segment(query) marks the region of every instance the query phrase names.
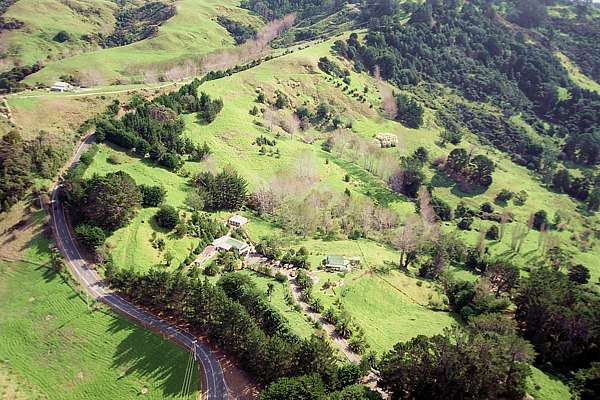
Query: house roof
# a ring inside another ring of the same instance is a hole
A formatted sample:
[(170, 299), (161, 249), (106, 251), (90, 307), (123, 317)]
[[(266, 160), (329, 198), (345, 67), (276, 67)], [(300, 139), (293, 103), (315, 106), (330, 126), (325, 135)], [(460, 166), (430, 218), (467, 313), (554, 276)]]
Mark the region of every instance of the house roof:
[(246, 224), (248, 221), (248, 219), (240, 215), (235, 215), (230, 218), (229, 217), (229, 222), (232, 222), (241, 225)]
[(68, 83), (64, 82), (55, 82), (52, 86), (52, 87), (63, 88), (68, 88), (72, 86)]
[(246, 250), (249, 246), (245, 243), (239, 240), (233, 238), (227, 235), (217, 239), (213, 241), (213, 245), (218, 248), (226, 250), (235, 249), (239, 251)]
[(326, 265), (339, 266), (347, 266), (348, 262), (343, 256), (331, 256), (331, 255), (326, 257)]

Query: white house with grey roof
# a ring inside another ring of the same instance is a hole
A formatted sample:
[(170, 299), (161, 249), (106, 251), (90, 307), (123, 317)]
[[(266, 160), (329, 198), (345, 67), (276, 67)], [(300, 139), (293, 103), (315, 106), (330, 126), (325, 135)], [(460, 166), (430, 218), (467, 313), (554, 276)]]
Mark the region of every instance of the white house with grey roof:
[(56, 92), (60, 92), (71, 91), (75, 88), (70, 84), (65, 82), (56, 82), (51, 86), (50, 90)]

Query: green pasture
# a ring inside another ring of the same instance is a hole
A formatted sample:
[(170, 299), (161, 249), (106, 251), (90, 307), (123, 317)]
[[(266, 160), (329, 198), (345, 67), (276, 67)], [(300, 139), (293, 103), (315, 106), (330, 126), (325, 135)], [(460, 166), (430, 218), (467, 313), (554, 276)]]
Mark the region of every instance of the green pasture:
[(174, 344), (164, 340), (161, 336), (132, 323), (104, 307), (91, 304), (66, 272), (60, 276), (48, 268), (49, 257), (47, 240), (39, 237), (30, 242), (26, 253), (27, 262), (0, 262), (0, 348), (0, 394), (4, 392), (9, 398), (70, 399), (146, 398), (151, 399), (194, 399), (198, 397), (199, 377), (197, 369), (193, 366), (189, 387), (183, 385), (190, 354)]

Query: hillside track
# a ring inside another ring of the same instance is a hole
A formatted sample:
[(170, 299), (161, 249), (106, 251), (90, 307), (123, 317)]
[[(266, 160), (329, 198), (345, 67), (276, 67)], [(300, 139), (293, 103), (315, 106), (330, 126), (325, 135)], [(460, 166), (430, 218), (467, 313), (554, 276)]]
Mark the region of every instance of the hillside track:
[[(196, 362), (202, 366), (202, 398), (208, 400), (227, 400), (231, 398), (221, 365), (208, 346), (200, 341), (191, 333), (162, 319), (131, 303), (106, 287), (102, 279), (95, 270), (82, 256), (71, 233), (63, 204), (61, 203), (59, 194), (63, 186), (59, 183), (53, 188), (51, 206), (48, 210), (50, 214), (52, 230), (58, 247), (66, 261), (68, 267), (75, 278), (92, 298), (102, 302), (117, 312), (136, 322), (146, 328), (159, 333), (163, 336), (192, 352)], [(80, 144), (70, 163), (70, 168), (76, 166), (82, 154), (91, 146), (95, 139), (95, 134), (90, 134)]]

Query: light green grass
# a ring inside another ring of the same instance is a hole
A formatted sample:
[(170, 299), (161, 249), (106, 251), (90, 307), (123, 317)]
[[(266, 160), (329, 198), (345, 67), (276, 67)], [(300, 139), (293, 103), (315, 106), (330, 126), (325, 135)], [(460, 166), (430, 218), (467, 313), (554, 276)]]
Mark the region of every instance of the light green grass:
[(571, 394), (568, 386), (557, 378), (534, 367), (532, 367), (532, 375), (528, 381), (528, 393), (533, 396), (534, 399), (545, 400), (564, 400), (571, 399)]
[[(319, 277), (322, 282), (329, 278), (333, 282), (338, 282), (342, 279), (343, 285), (335, 289), (335, 293), (331, 290), (324, 291), (314, 290), (315, 294), (321, 298), (326, 307), (331, 306), (336, 298), (340, 298), (344, 307), (364, 330), (366, 339), (371, 348), (380, 354), (391, 349), (397, 342), (409, 340), (415, 336), (422, 335), (430, 336), (439, 333), (456, 322), (449, 312), (433, 311), (419, 303), (427, 303), (430, 294), (433, 298), (438, 297), (437, 293), (426, 284), (420, 287), (416, 285), (417, 280), (395, 272), (389, 275), (381, 277), (360, 271), (355, 272), (340, 279), (337, 274), (319, 273)], [(320, 288), (321, 282), (316, 286)]]
[(572, 81), (579, 87), (600, 93), (600, 84), (596, 82), (592, 79), (583, 74), (580, 70), (567, 56), (557, 50), (554, 54), (561, 62), (563, 66), (567, 71)]
[(19, 392), (25, 394), (25, 398), (64, 399), (82, 399), (135, 398), (139, 396), (150, 399), (196, 398), (198, 394), (199, 374), (194, 366), (189, 395), (182, 397), (182, 385), (189, 354), (175, 345), (162, 339), (159, 335), (133, 324), (103, 307), (94, 312), (73, 288), (73, 283), (66, 283), (63, 278), (42, 265), (48, 262), (47, 240), (38, 238), (30, 243), (25, 257), (32, 262), (0, 263), (0, 361), (0, 373), (19, 383)]

